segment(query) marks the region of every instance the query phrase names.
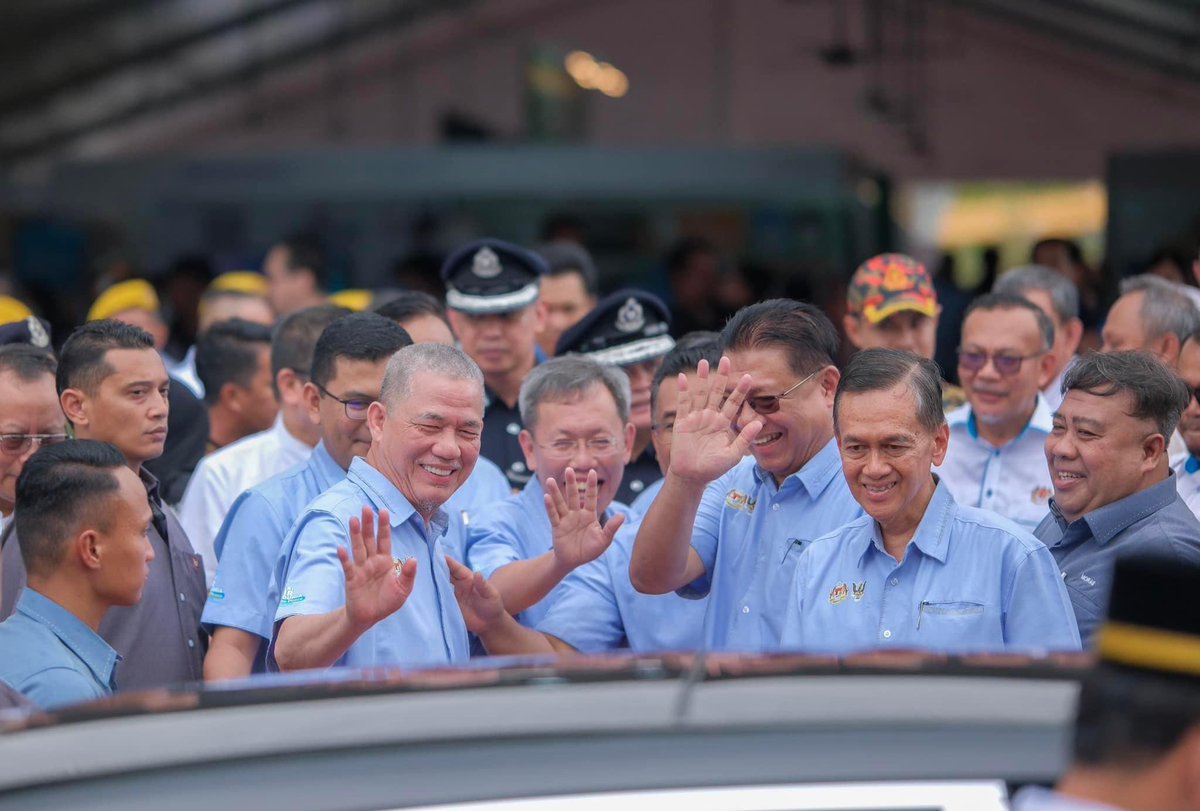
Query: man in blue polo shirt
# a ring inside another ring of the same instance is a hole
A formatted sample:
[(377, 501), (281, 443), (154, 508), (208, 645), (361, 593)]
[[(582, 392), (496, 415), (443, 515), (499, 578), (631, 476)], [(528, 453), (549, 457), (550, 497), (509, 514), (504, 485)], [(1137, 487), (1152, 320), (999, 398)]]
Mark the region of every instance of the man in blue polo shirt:
[(1168, 465), (1168, 444), (1180, 416), (1192, 396), (1185, 383), (1149, 352), (1092, 353), (1082, 357), (1065, 374), (1063, 401), (1054, 416), (1052, 433), (1044, 445), (1054, 489), (1049, 513), (1034, 532), (1051, 550), (1067, 587), (1085, 646), (1089, 645), (1106, 609), (1115, 559), (1132, 553), (1158, 555), (1190, 567), (1200, 566), (1200, 524), (1177, 492), (1176, 477)]
[(0, 681), (47, 710), (113, 694), (119, 654), (97, 632), (110, 605), (133, 605), (140, 599), (155, 552), (146, 535), (153, 518), (144, 485), (114, 445), (88, 440), (77, 440), (43, 448), (26, 462), (16, 488), (18, 507), (15, 520), (28, 581), (11, 616), (0, 625)]
[(1042, 446), (1051, 429), (1051, 410), (1039, 392), (1054, 373), (1054, 327), (1048, 316), (1027, 300), (1012, 294), (989, 294), (976, 299), (967, 310), (958, 355), (958, 373), (969, 403), (946, 416), (950, 431), (949, 447), (937, 473), (958, 504), (988, 509), (1032, 531), (1045, 516), (1052, 487)]
[[(478, 367), (459, 349), (424, 343), (401, 349), (389, 360), (379, 401), (370, 404), (367, 420), (372, 442), (365, 458), (352, 460), (346, 479), (326, 491), (308, 506), (292, 528), (294, 546), (278, 609), (271, 654), (282, 670), (333, 666), (431, 665), (463, 662), (469, 657), (467, 624), (457, 602), (450, 566), (440, 540), (449, 522), (442, 506), (470, 475), (478, 456), (483, 419), (483, 377)], [(377, 535), (372, 527), (373, 513), (386, 528)]]
[(238, 678), (263, 670), (263, 654), (270, 636), (278, 601), (278, 588), (272, 589), (272, 575), (289, 528), (311, 500), (342, 479), (354, 458), (364, 455), (370, 446), (370, 432), (365, 419), (370, 403), (379, 397), (386, 364), (394, 352), (412, 343), (407, 333), (393, 321), (375, 313), (355, 313), (334, 321), (320, 333), (310, 363), (310, 378), (304, 389), (310, 418), (318, 425), (321, 439), (307, 461), (244, 492), (235, 500), (214, 542), (220, 563), (201, 621), (212, 629), (212, 642), (204, 664), (206, 680)]
[(942, 410), (939, 369), (933, 362), (906, 352), (875, 348), (859, 353), (849, 362), (838, 385), (834, 416), (845, 479), (866, 515), (810, 544), (800, 556), (783, 634), (783, 645), (800, 650), (838, 653), (877, 648), (912, 648), (950, 652), (1078, 650), (1080, 643), (1068, 596), (1047, 548), (1014, 523), (984, 510), (957, 504), (949, 490), (930, 473), (930, 465), (942, 462), (950, 436)]
[[(809, 304), (781, 299), (750, 305), (733, 316), (721, 333), (725, 353), (714, 375), (703, 361), (693, 382), (681, 377), (671, 461), (662, 489), (642, 520), (630, 565), (631, 581), (640, 592), (654, 594), (678, 591), (685, 596), (709, 594), (704, 643), (709, 649), (758, 651), (778, 648), (796, 558), (808, 542), (861, 516), (861, 509), (847, 488), (833, 436), (832, 407), (839, 374), (834, 362), (838, 343), (836, 332), (824, 313)], [(726, 398), (726, 391), (734, 373), (741, 377)]]

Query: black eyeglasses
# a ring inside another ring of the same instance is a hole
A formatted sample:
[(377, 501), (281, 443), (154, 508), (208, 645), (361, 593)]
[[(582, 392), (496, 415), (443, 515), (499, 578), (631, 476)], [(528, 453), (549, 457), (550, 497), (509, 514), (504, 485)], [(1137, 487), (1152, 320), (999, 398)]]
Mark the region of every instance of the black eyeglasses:
[(1045, 355), (1045, 351), (1023, 356), (1019, 355), (995, 354), (979, 351), (969, 351), (959, 347), (958, 352), (959, 365), (968, 371), (975, 372), (982, 370), (990, 359), (996, 371), (1003, 376), (1011, 376), (1018, 373), (1024, 361)]
[(347, 418), (356, 421), (361, 421), (366, 419), (371, 400), (355, 399), (343, 399), (338, 397), (327, 390), (319, 384), (312, 382), (321, 394), (330, 398), (338, 402), (343, 405)]
[(24, 454), (35, 442), (40, 447), (47, 445), (57, 444), (68, 439), (68, 434), (17, 434), (0, 434), (0, 451), (8, 455), (15, 456)]
[(744, 402), (759, 415), (769, 415), (777, 412), (780, 406), (779, 401), (790, 394), (800, 386), (815, 376), (820, 369), (819, 368), (779, 395), (760, 395), (746, 398)]

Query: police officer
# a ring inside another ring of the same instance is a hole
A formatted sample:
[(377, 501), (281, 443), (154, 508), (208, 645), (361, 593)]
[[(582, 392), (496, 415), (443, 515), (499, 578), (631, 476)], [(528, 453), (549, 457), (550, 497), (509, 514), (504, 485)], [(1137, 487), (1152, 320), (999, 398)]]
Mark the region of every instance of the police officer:
[(539, 301), (539, 283), (546, 270), (545, 261), (532, 252), (500, 240), (486, 239), (468, 244), (447, 259), (440, 272), (447, 289), (446, 302), (451, 323), (464, 352), (481, 368), (485, 382), (485, 415), (481, 454), (502, 468), (514, 491), (523, 487), (531, 478), (518, 439), (522, 426), (517, 400), (522, 382), (536, 363), (536, 336), (545, 321), (544, 309)]
[(673, 349), (676, 341), (670, 336), (671, 318), (667, 308), (656, 296), (637, 290), (627, 289), (618, 291), (602, 299), (593, 311), (561, 336), (555, 350), (556, 356), (572, 353), (582, 354), (599, 362), (619, 366), (629, 378), (632, 396), (630, 418), (636, 430), (631, 461), (627, 466), (616, 499), (628, 505), (662, 476), (651, 441), (651, 384), (664, 356)]
[(1200, 569), (1163, 558), (1128, 558), (1116, 563), (1108, 619), (1098, 634), (1099, 663), (1083, 682), (1075, 724), (1072, 763), (1053, 791), (1031, 786), (1015, 797), (1014, 811), (1178, 811), (1200, 807), (1200, 787), (1197, 783), (1196, 764), (1200, 762), (1200, 614), (1194, 596), (1200, 585)]

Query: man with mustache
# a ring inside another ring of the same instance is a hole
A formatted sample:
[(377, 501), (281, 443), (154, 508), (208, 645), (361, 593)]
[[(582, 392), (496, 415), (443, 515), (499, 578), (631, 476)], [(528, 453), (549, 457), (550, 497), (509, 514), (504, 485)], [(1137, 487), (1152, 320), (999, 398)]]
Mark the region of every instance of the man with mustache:
[(989, 294), (976, 299), (966, 312), (958, 355), (958, 373), (969, 403), (947, 415), (951, 440), (938, 474), (958, 504), (992, 510), (1032, 531), (1046, 514), (1051, 485), (1042, 445), (1051, 428), (1051, 410), (1039, 392), (1054, 374), (1054, 326), (1045, 313), (1025, 299), (1012, 294)]

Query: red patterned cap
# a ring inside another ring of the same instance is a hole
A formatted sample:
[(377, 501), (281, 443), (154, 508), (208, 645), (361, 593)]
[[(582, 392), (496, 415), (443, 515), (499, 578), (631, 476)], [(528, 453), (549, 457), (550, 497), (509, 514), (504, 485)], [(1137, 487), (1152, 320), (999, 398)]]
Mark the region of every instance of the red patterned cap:
[(895, 313), (908, 310), (935, 317), (939, 309), (931, 277), (923, 264), (909, 256), (895, 253), (888, 253), (875, 256), (863, 263), (852, 276), (847, 295), (848, 311), (852, 314), (861, 314), (872, 324), (877, 324)]

